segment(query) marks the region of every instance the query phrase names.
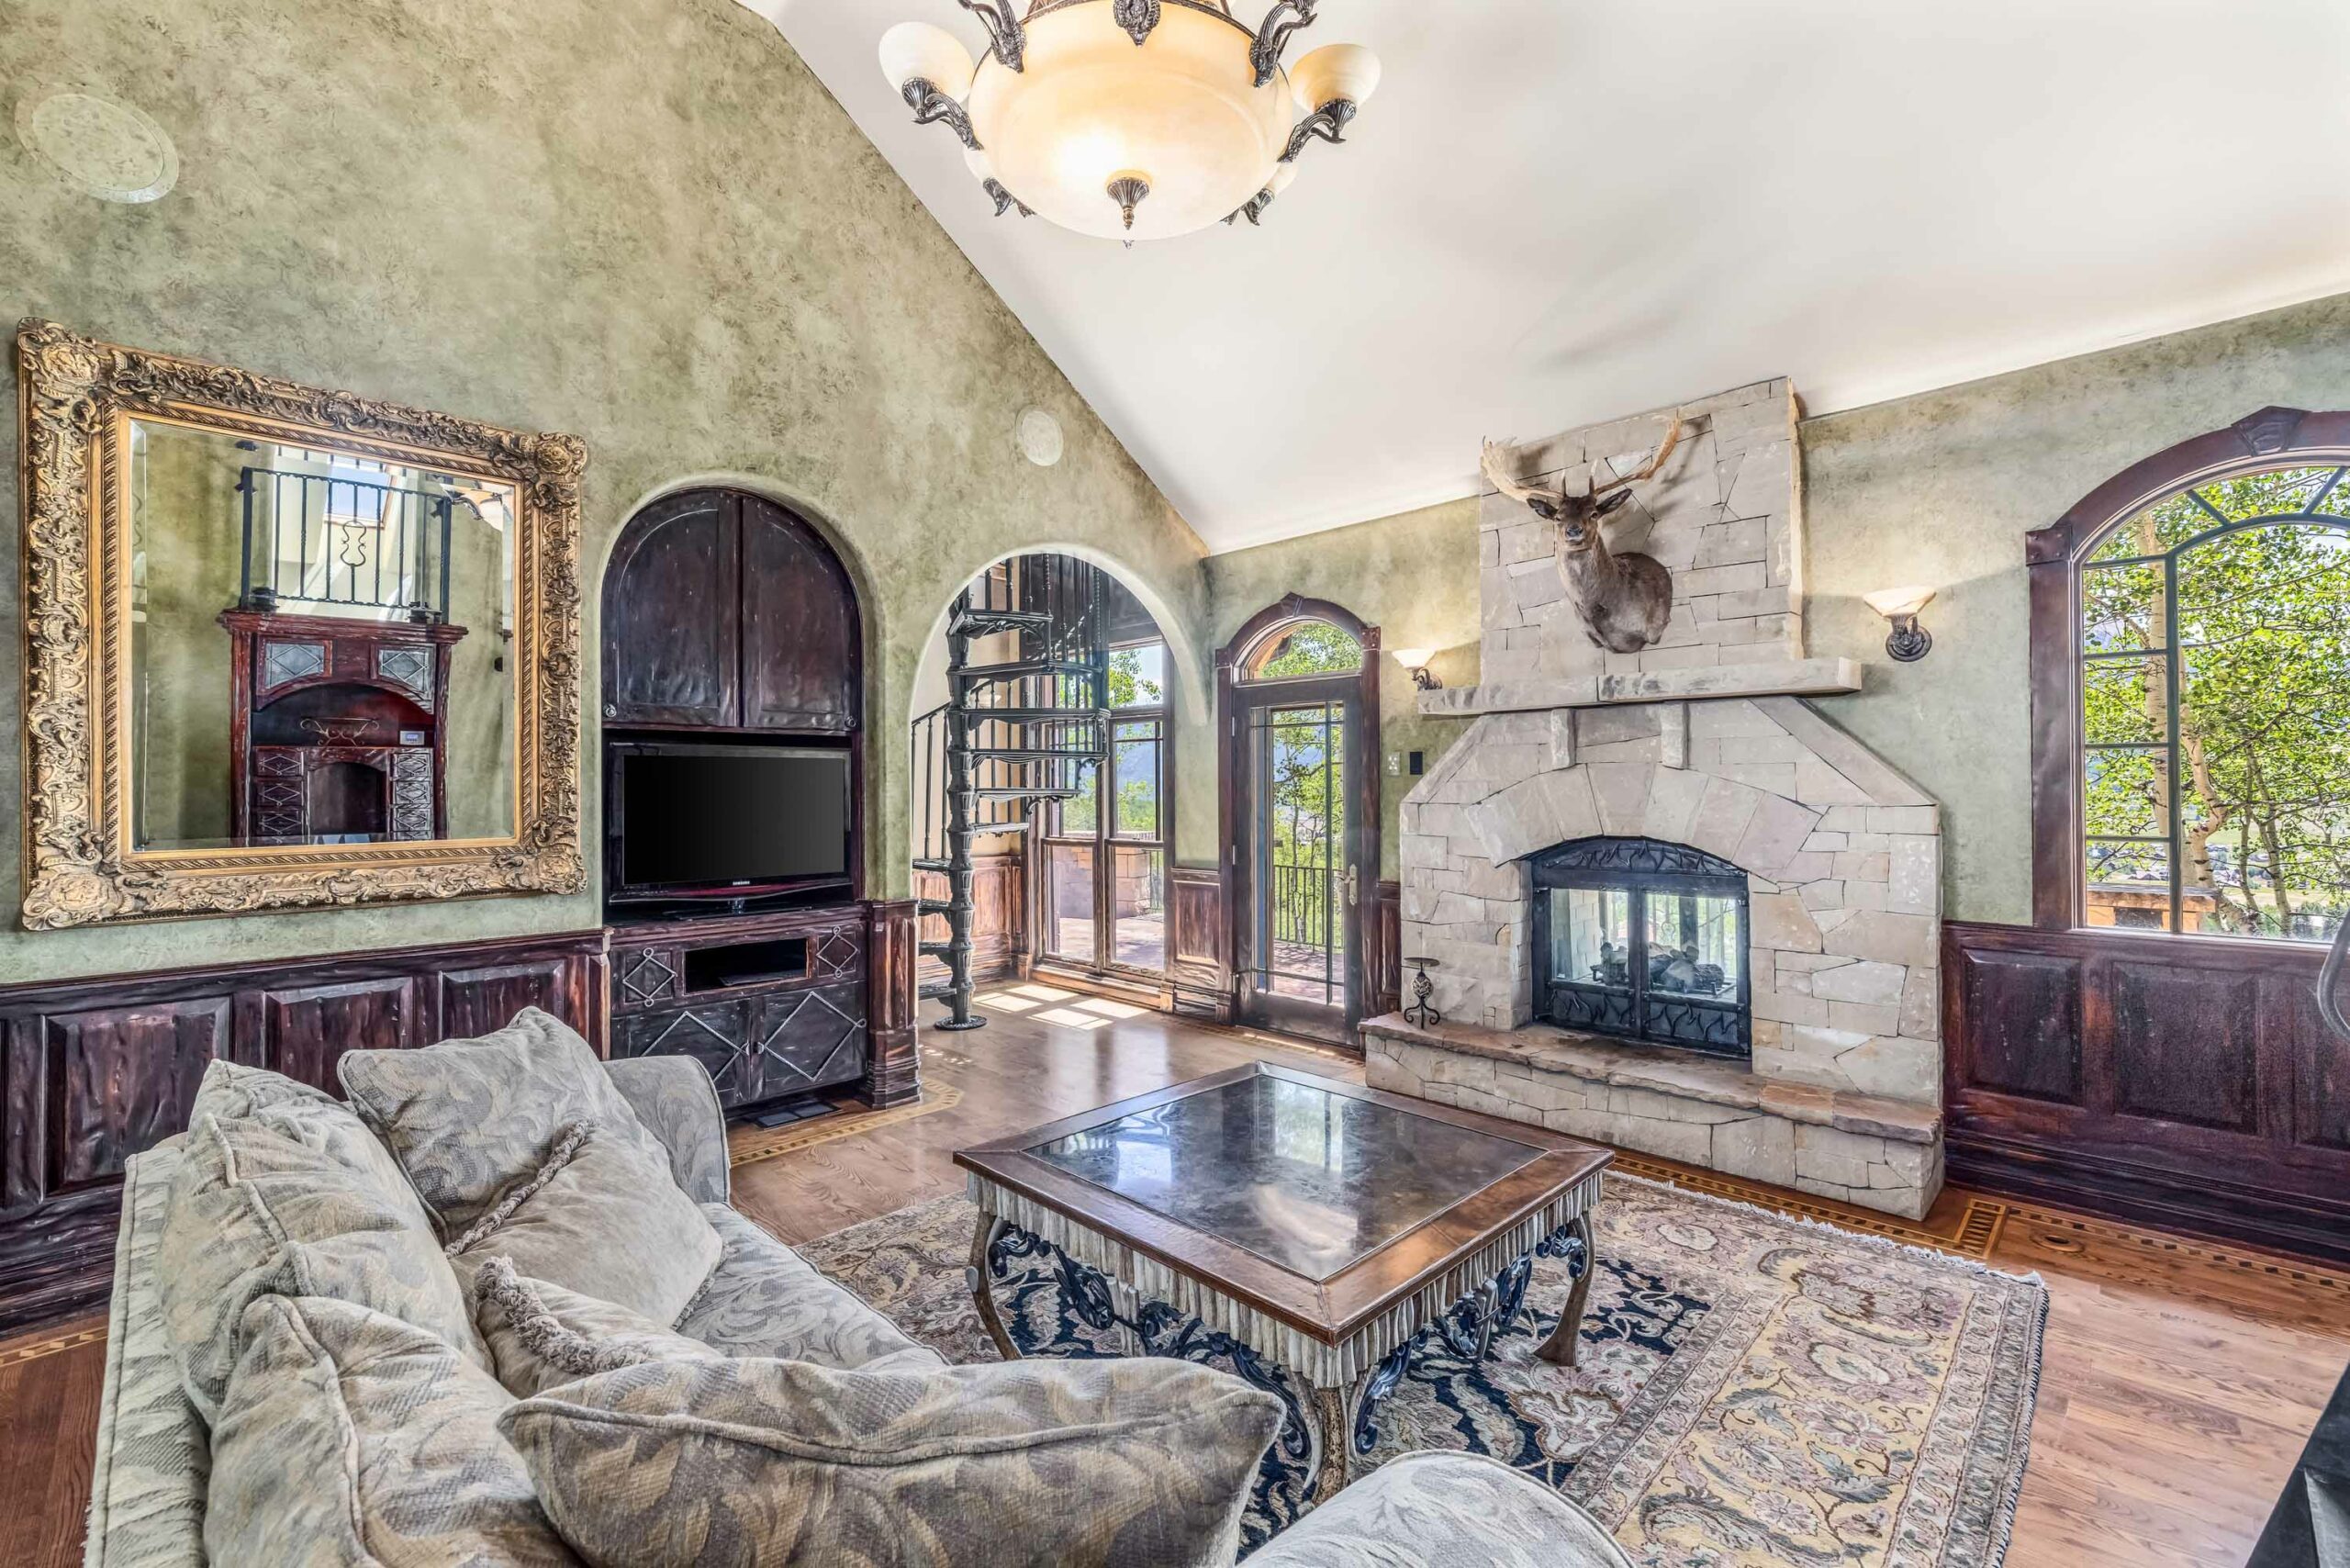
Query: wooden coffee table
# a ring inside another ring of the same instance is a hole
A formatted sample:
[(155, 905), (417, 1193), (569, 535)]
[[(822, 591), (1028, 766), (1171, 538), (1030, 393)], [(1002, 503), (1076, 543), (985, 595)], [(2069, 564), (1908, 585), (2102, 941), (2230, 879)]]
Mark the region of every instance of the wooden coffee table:
[(1255, 1381), (1277, 1387), (1248, 1358), (1270, 1359), (1313, 1390), (1317, 1500), (1344, 1485), (1353, 1456), (1374, 1446), (1376, 1405), (1400, 1383), (1425, 1329), (1440, 1333), (1458, 1354), (1480, 1357), (1519, 1314), (1536, 1255), (1579, 1254), (1581, 1264), (1563, 1316), (1537, 1354), (1572, 1366), (1592, 1275), (1591, 1220), (1610, 1152), (1539, 1128), (1259, 1062), (1138, 1096), (957, 1153), (980, 1215), (966, 1277), (982, 1320), (1006, 1360), (1019, 1356), (998, 1313), (990, 1281), (1008, 1258), (1054, 1249), (1108, 1282), (1095, 1327), (1117, 1323), (1148, 1345), (1154, 1325), (1196, 1317)]

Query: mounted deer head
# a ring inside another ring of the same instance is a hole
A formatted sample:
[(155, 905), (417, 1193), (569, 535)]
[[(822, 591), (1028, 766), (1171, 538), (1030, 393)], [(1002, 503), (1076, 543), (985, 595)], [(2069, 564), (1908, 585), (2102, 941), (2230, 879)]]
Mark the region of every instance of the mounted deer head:
[(1583, 495), (1524, 486), (1509, 476), (1510, 443), (1485, 442), (1482, 460), (1483, 474), (1500, 494), (1557, 524), (1553, 557), (1594, 644), (1609, 652), (1630, 655), (1653, 644), (1664, 631), (1672, 605), (1671, 572), (1646, 554), (1611, 552), (1602, 535), (1601, 521), (1630, 498), (1630, 487), (1656, 476), (1676, 447), (1684, 427), (1676, 413), (1654, 455), (1636, 472), (1600, 483), (1596, 468)]

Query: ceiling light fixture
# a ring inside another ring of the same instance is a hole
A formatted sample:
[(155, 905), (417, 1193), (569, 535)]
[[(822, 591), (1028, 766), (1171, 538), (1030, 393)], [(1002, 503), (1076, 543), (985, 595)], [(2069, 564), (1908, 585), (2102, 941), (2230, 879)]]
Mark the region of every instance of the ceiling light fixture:
[(1380, 82), (1380, 63), (1369, 49), (1342, 43), (1321, 47), (1285, 70), (1281, 59), (1291, 35), (1314, 22), (1317, 0), (1278, 0), (1254, 31), (1231, 15), (1225, 0), (958, 0), (988, 30), (990, 47), (978, 62), (956, 36), (929, 23), (901, 22), (882, 37), (878, 52), (885, 77), (914, 111), (917, 124), (945, 123), (965, 145), (967, 163), (1001, 216), (1015, 207), (1087, 235), (1125, 241), (1172, 237), (1245, 217), (1253, 226), (1295, 174), (1296, 159), (1315, 138), (1337, 143)]

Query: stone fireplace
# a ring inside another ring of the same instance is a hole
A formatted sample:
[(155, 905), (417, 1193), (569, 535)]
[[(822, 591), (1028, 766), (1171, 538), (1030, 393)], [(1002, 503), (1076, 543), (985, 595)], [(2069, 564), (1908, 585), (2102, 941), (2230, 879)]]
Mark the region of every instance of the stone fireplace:
[[(1483, 516), (1483, 678), (1476, 688), (1425, 693), (1423, 711), (1474, 718), (1402, 807), (1403, 956), (1428, 959), (1442, 1024), (1419, 1028), (1393, 1014), (1364, 1025), (1371, 1083), (1915, 1217), (1941, 1185), (1940, 817), (1933, 801), (1804, 700), (1862, 686), (1856, 665), (1804, 656), (1800, 491), (1794, 479), (1792, 391), (1775, 381), (1684, 407), (1684, 448), (1637, 498), (1615, 545), (1651, 553), (1674, 573), (1674, 607), (1664, 641), (1636, 655), (1601, 654), (1584, 636), (1549, 554), (1548, 523), (1493, 495)], [(1654, 419), (1560, 437), (1535, 459), (1571, 483), (1654, 437)]]

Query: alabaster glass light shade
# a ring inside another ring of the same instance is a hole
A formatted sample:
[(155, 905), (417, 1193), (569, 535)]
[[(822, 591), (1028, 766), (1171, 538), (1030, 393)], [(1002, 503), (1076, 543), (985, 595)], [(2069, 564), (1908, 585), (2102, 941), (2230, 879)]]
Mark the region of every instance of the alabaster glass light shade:
[(1418, 648), (1397, 648), (1391, 651), (1394, 658), (1406, 668), (1415, 669), (1425, 667), (1433, 656), (1433, 650)]
[[(1141, 241), (1176, 236), (1217, 223), (1249, 201), (1272, 180), (1293, 120), (1291, 84), (1279, 71), (1262, 88), (1253, 86), (1250, 32), (1226, 16), (1169, 5), (1141, 48), (1115, 23), (1111, 4), (1078, 4), (1031, 17), (1026, 22), (1024, 70), (1013, 73), (990, 53), (979, 65), (966, 106), (994, 174), (1022, 202), (1056, 224), (1092, 236)], [(1130, 172), (1147, 181), (1150, 193), (1137, 204), (1131, 231), (1105, 187)]]
[(1864, 601), (1880, 615), (1889, 620), (1905, 616), (1915, 616), (1936, 596), (1936, 590), (1930, 587), (1914, 585), (1876, 591), (1864, 595)]
[(1341, 98), (1360, 106), (1369, 100), (1381, 80), (1381, 65), (1375, 54), (1364, 46), (1341, 43), (1318, 48), (1297, 62), (1291, 71), (1295, 103), (1308, 114)]
[(908, 21), (894, 26), (884, 34), (878, 50), (882, 71), (893, 91), (901, 91), (908, 81), (923, 79), (947, 97), (961, 100), (970, 89), (976, 66), (968, 50), (957, 37), (934, 25)]

